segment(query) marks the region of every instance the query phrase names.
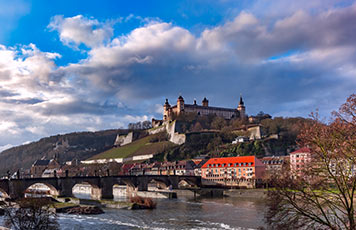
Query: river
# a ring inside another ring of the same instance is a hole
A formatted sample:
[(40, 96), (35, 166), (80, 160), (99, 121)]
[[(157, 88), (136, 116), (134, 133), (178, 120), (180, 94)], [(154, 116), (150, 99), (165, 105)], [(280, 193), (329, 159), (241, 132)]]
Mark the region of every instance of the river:
[[(177, 199), (161, 199), (157, 200), (157, 208), (154, 210), (132, 210), (110, 209), (104, 209), (105, 213), (100, 215), (92, 215), (88, 216), (82, 215), (75, 215), (59, 214), (58, 219), (61, 230), (75, 230), (88, 229), (93, 230), (146, 229), (155, 229), (159, 230), (172, 229), (236, 229), (240, 230), (247, 229), (256, 229), (260, 226), (264, 226), (263, 216), (265, 208), (265, 204), (262, 200), (250, 198), (234, 198), (230, 197), (224, 198), (209, 198), (193, 200), (184, 197)], [(3, 220), (0, 216), (0, 227)]]
[(131, 229), (201, 229), (256, 229), (260, 226), (264, 226), (263, 217), (265, 206), (264, 202), (256, 199), (236, 198), (218, 198), (202, 199), (194, 201), (184, 198), (178, 199), (163, 199), (157, 200), (157, 208), (154, 210), (127, 210), (105, 209), (105, 214), (92, 216), (70, 215), (63, 214), (59, 215), (59, 222), (62, 230), (67, 230), (88, 229), (92, 230)]

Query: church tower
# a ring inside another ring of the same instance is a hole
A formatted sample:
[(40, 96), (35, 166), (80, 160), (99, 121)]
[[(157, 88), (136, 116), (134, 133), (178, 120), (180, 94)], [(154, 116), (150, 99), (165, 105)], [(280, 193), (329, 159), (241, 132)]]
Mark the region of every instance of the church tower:
[(166, 99), (166, 101), (163, 108), (164, 108), (163, 116), (163, 120), (165, 121), (170, 120), (171, 114), (171, 107), (168, 101), (168, 99)]
[(177, 115), (178, 115), (182, 112), (184, 111), (184, 100), (182, 96), (179, 96), (177, 100)]
[(237, 110), (239, 111), (240, 115), (240, 119), (245, 119), (246, 115), (245, 112), (245, 108), (244, 103), (242, 97), (242, 95), (240, 95), (240, 100)]
[(202, 102), (202, 106), (207, 107), (208, 107), (209, 102), (205, 96)]

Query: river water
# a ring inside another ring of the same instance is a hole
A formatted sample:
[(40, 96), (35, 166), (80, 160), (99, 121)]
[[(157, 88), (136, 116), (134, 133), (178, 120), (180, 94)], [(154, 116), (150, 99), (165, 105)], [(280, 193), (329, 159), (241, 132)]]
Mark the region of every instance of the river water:
[[(250, 198), (236, 198), (228, 197), (226, 198), (211, 198), (192, 200), (187, 198), (171, 199), (161, 199), (157, 200), (157, 208), (153, 210), (132, 210), (110, 209), (104, 209), (105, 213), (98, 215), (75, 215), (59, 214), (58, 219), (61, 230), (75, 230), (88, 229), (92, 230), (141, 229), (155, 229), (159, 230), (172, 229), (236, 229), (240, 230), (249, 229), (256, 229), (260, 226), (264, 226), (263, 216), (265, 208), (265, 204), (262, 200)], [(2, 224), (2, 219), (0, 216), (0, 227)]]
[(264, 226), (263, 217), (265, 206), (264, 202), (256, 199), (236, 198), (218, 198), (202, 199), (194, 201), (184, 198), (178, 199), (163, 199), (157, 200), (157, 208), (154, 210), (128, 210), (104, 209), (105, 214), (89, 216), (79, 215), (69, 215), (63, 214), (59, 215), (59, 222), (62, 230), (67, 230), (88, 229), (92, 230), (131, 229), (161, 229), (159, 230), (169, 229), (256, 229), (260, 226)]

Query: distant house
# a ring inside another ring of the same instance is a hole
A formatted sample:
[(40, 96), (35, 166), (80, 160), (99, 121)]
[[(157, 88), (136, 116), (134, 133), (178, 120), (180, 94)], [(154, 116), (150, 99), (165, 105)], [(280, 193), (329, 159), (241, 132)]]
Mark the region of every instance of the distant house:
[(236, 187), (254, 188), (262, 185), (262, 179), (264, 175), (265, 169), (265, 165), (258, 159), (254, 156), (243, 156), (241, 157), (212, 158), (211, 157), (202, 167), (202, 179), (209, 181), (221, 186)]
[(297, 176), (301, 176), (302, 174), (302, 172), (311, 160), (311, 150), (308, 148), (304, 147), (304, 148), (299, 149), (291, 153), (290, 154), (290, 165), (292, 173), (296, 175)]
[(135, 166), (133, 165), (135, 164), (130, 163), (126, 163), (122, 165), (120, 173), (122, 175), (129, 175), (130, 173), (130, 169)]
[(37, 177), (42, 177), (42, 175), (46, 168), (47, 168), (50, 161), (51, 160), (36, 160), (33, 164), (31, 168), (31, 176), (36, 178)]
[(233, 142), (232, 140), (232, 144), (244, 143), (245, 142), (249, 141), (249, 138), (248, 137), (240, 136), (238, 138), (237, 136)]
[(277, 171), (282, 170), (283, 165), (290, 161), (290, 156), (271, 156), (269, 157), (264, 157), (261, 159), (262, 163), (266, 166), (266, 170), (269, 171)]
[(146, 169), (147, 167), (148, 169), (147, 164), (142, 164), (139, 163), (135, 164), (128, 170), (130, 175), (144, 175), (146, 172), (147, 170)]
[(36, 160), (33, 164), (30, 171), (31, 173), (31, 177), (42, 177), (42, 175), (46, 169), (57, 169), (57, 171), (60, 167), (60, 164), (58, 163), (56, 159), (46, 160), (40, 159), (42, 160)]
[(161, 175), (194, 175), (194, 169), (195, 165), (193, 161), (189, 160), (183, 160), (181, 161), (169, 162), (165, 162), (162, 164), (160, 169)]
[(202, 166), (209, 160), (207, 159), (202, 159), (198, 160), (193, 160), (194, 164), (195, 162), (194, 171), (194, 175), (197, 176), (201, 176), (202, 174)]
[(45, 169), (41, 176), (41, 177), (46, 178), (52, 177), (56, 177), (59, 169), (47, 169), (49, 168)]

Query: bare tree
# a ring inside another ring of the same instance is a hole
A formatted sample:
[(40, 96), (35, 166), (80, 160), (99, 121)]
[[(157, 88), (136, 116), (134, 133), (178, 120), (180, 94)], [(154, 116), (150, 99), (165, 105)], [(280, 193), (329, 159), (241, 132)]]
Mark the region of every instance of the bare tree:
[(16, 202), (16, 205), (7, 205), (4, 207), (5, 213), (5, 226), (12, 229), (19, 230), (59, 230), (59, 225), (57, 221), (56, 214), (50, 210), (51, 200), (44, 198), (26, 198)]
[(268, 195), (268, 210), (266, 214), (267, 221), (270, 229), (329, 229), (336, 230), (343, 229), (352, 230), (356, 229), (355, 216), (355, 202), (354, 197), (356, 189), (356, 95), (352, 94), (348, 99), (346, 103), (341, 106), (338, 112), (334, 112), (332, 120), (327, 123), (320, 121), (317, 114), (313, 115), (314, 121), (310, 124), (306, 124), (302, 132), (299, 137), (299, 145), (309, 147), (311, 151), (311, 158), (310, 162), (306, 162), (304, 167), (299, 175), (288, 168), (271, 177), (270, 183), (274, 188), (269, 190)]

